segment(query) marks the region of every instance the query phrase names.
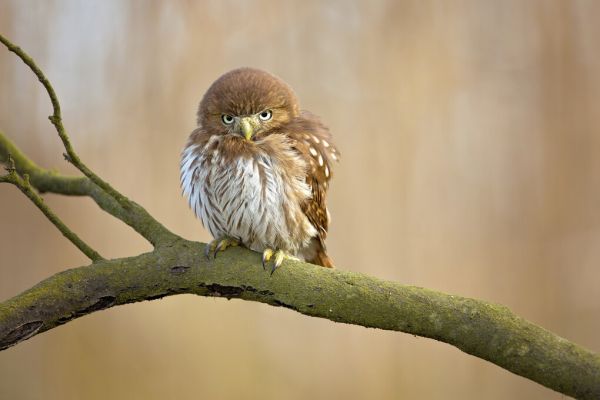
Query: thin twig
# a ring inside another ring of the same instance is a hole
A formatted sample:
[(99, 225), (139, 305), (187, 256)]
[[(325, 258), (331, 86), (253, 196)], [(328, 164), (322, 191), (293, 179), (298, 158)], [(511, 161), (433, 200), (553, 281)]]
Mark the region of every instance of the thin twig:
[(23, 50), (18, 46), (15, 45), (6, 38), (0, 34), (0, 42), (6, 46), (8, 50), (16, 54), (32, 71), (45, 88), (49, 96), (53, 109), (53, 115), (49, 116), (49, 119), (56, 129), (59, 136), (62, 141), (66, 151), (65, 159), (71, 163), (93, 182), (110, 195), (117, 200), (122, 207), (127, 208), (131, 207), (131, 202), (108, 183), (98, 176), (83, 163), (75, 152), (71, 144), (62, 122), (62, 117), (60, 105), (58, 98), (52, 86), (41, 69), (36, 64), (34, 60)]
[(18, 187), (43, 213), (61, 232), (65, 237), (69, 240), (93, 262), (104, 260), (102, 256), (83, 241), (61, 221), (55, 213), (46, 205), (44, 201), (36, 192), (32, 187), (29, 181), (29, 177), (26, 173), (22, 178), (17, 172), (15, 166), (14, 161), (9, 155), (8, 164), (6, 168), (7, 174), (0, 176), (0, 182), (10, 183)]
[(127, 208), (123, 207), (116, 200), (88, 178), (84, 176), (67, 176), (39, 167), (30, 159), (0, 130), (0, 163), (7, 164), (9, 153), (12, 157), (18, 174), (22, 175), (29, 174), (30, 182), (34, 189), (41, 193), (47, 192), (72, 196), (89, 196), (105, 211), (124, 222), (149, 241), (153, 246), (168, 245), (178, 238), (136, 202), (129, 200), (131, 206)]

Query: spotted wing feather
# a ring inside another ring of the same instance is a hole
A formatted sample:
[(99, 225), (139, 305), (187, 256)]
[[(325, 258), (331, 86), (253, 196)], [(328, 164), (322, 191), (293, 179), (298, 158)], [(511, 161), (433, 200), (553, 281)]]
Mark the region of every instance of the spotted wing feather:
[(307, 112), (303, 112), (289, 127), (289, 135), (295, 142), (296, 149), (306, 160), (308, 167), (306, 181), (311, 189), (311, 196), (305, 200), (301, 206), (303, 211), (318, 232), (315, 245), (315, 257), (310, 261), (328, 267), (334, 266), (326, 254), (325, 243), (329, 222), (329, 216), (326, 205), (326, 195), (329, 183), (332, 176), (332, 162), (339, 160), (339, 152), (332, 142), (331, 135), (327, 127), (323, 125), (317, 117)]

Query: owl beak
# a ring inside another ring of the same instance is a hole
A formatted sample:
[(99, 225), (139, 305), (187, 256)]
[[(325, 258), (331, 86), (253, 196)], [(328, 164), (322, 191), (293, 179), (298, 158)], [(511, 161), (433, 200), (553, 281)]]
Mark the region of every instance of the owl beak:
[(254, 133), (254, 129), (252, 124), (251, 122), (251, 118), (247, 117), (241, 118), (240, 123), (240, 124), (243, 135), (246, 139), (247, 140), (251, 140), (252, 137)]

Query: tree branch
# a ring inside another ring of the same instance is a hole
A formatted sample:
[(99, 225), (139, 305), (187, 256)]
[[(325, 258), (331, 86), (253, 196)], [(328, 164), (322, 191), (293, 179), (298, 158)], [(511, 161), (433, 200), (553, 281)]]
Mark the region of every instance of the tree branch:
[[(54, 126), (65, 148), (66, 152), (65, 158), (81, 171), (85, 176), (105, 193), (112, 197), (129, 217), (134, 216), (150, 223), (151, 227), (150, 232), (146, 231), (147, 236), (142, 235), (147, 239), (155, 246), (162, 244), (163, 241), (168, 243), (175, 239), (176, 236), (166, 229), (141, 207), (120, 193), (109, 184), (98, 176), (83, 163), (75, 152), (71, 144), (62, 122), (62, 117), (60, 105), (58, 98), (52, 86), (41, 69), (37, 65), (34, 60), (19, 47), (15, 45), (6, 38), (0, 34), (0, 42), (6, 46), (8, 50), (16, 54), (31, 70), (35, 74), (46, 90), (52, 104), (53, 112), (49, 119)], [(33, 167), (36, 165), (30, 162), (28, 167)]]
[(10, 167), (6, 167), (7, 174), (0, 177), (0, 182), (11, 183), (20, 189), (61, 232), (65, 237), (69, 240), (93, 262), (105, 259), (100, 254), (93, 249), (82, 240), (62, 222), (58, 216), (50, 209), (32, 187), (29, 180), (29, 176), (25, 173), (22, 178), (16, 171), (14, 161), (9, 155), (8, 159)]
[(31, 70), (35, 74), (46, 90), (51, 102), (53, 110), (53, 115), (49, 116), (49, 119), (54, 126), (65, 148), (66, 152), (65, 158), (77, 168), (93, 182), (107, 193), (117, 200), (122, 207), (127, 208), (130, 206), (130, 201), (124, 196), (117, 191), (109, 184), (100, 178), (83, 163), (75, 152), (66, 133), (62, 120), (61, 107), (57, 96), (51, 84), (41, 69), (36, 64), (34, 60), (24, 51), (20, 47), (15, 45), (6, 38), (0, 34), (0, 42), (6, 46), (8, 50), (16, 54)]
[(78, 317), (109, 307), (183, 293), (249, 300), (287, 308), (306, 315), (362, 326), (404, 332), (449, 343), (465, 352), (494, 363), (508, 370), (563, 393), (580, 398), (600, 398), (600, 357), (515, 315), (505, 307), (458, 296), (453, 296), (426, 289), (402, 285), (355, 273), (326, 269), (299, 262), (288, 261), (272, 277), (262, 269), (259, 254), (243, 249), (229, 249), (210, 262), (203, 255), (205, 245), (181, 240), (172, 245), (136, 257), (99, 262), (90, 266), (76, 268), (59, 273), (0, 305), (0, 348), (5, 348)]
[(177, 239), (178, 237), (153, 218), (145, 209), (129, 199), (130, 207), (124, 208), (112, 197), (86, 177), (76, 177), (63, 175), (41, 168), (23, 154), (21, 150), (0, 131), (0, 163), (7, 163), (9, 154), (14, 160), (16, 171), (21, 175), (28, 174), (32, 186), (41, 193), (52, 193), (76, 196), (89, 196), (105, 211), (126, 223), (155, 246), (167, 245)]

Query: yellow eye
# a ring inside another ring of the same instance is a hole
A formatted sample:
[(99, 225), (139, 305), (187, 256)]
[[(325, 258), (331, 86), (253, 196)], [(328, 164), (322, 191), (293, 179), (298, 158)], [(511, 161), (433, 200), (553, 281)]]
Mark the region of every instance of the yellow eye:
[(271, 119), (272, 118), (272, 114), (271, 110), (265, 110), (259, 114), (259, 118), (263, 121), (266, 121)]
[(233, 123), (234, 121), (234, 117), (228, 114), (223, 114), (221, 117), (222, 120), (224, 124), (229, 125)]

